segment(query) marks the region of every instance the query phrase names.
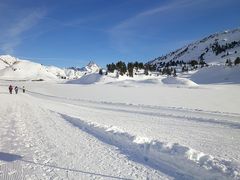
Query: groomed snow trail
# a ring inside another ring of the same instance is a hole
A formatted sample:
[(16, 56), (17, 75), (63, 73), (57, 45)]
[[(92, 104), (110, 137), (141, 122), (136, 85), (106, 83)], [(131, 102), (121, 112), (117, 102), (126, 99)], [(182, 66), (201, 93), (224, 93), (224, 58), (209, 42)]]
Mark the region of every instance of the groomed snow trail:
[[(144, 162), (140, 162), (146, 165), (151, 165), (155, 164), (160, 165), (156, 169), (164, 172), (169, 171), (171, 175), (174, 171), (178, 173), (173, 177), (196, 178), (200, 175), (210, 179), (217, 178), (226, 175), (230, 178), (240, 178), (240, 159), (238, 151), (240, 142), (239, 138), (240, 130), (240, 115), (236, 113), (215, 112), (181, 108), (174, 108), (151, 106), (137, 105), (131, 105), (118, 103), (98, 102), (84, 100), (63, 98), (36, 93), (30, 93), (32, 96), (37, 97), (39, 104), (43, 103), (45, 107), (57, 113), (61, 114), (66, 121), (70, 122), (78, 127), (85, 129), (87, 133), (91, 134), (110, 144), (128, 151), (124, 153), (130, 156), (137, 154), (150, 161)], [(148, 149), (141, 151), (141, 146)], [(127, 146), (133, 146), (132, 150)], [(203, 168), (208, 170), (204, 172)], [(139, 147), (141, 152), (139, 153)]]
[(123, 154), (115, 147), (105, 143), (75, 126), (65, 120), (57, 113), (51, 112), (28, 95), (10, 95), (6, 93), (0, 94), (1, 99), (0, 106), (1, 111), (0, 116), (0, 179), (4, 179), (8, 180), (13, 179), (148, 179), (171, 179), (171, 177), (161, 172), (149, 167), (130, 160), (127, 156)]
[(239, 114), (201, 111), (197, 110), (150, 106), (138, 106), (125, 104), (101, 102), (56, 97), (37, 93), (27, 92), (26, 94), (10, 95), (6, 92), (1, 92), (0, 97), (0, 179), (117, 179), (203, 179), (238, 179), (240, 176), (239, 155), (238, 151), (240, 142), (238, 137), (240, 132)]

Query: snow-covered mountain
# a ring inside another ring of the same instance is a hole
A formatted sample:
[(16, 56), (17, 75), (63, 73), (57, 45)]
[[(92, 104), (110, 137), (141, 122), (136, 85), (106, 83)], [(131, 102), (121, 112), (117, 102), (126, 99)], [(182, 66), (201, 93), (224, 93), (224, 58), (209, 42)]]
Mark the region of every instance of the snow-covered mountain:
[(75, 69), (71, 68), (66, 68), (62, 69), (54, 66), (47, 66), (27, 60), (18, 59), (18, 58), (8, 55), (3, 55), (1, 56), (0, 57), (0, 79), (11, 80), (48, 80), (69, 79), (77, 79), (81, 77), (86, 74), (97, 72), (99, 71), (100, 67), (96, 64), (92, 62), (89, 63), (86, 67), (82, 68)]
[(98, 66), (95, 62), (91, 61), (87, 64), (88, 65), (82, 68), (80, 68), (81, 71), (85, 71), (89, 73), (94, 73), (99, 72), (100, 68), (101, 70), (100, 66)]
[(212, 64), (218, 64), (225, 63), (227, 59), (235, 60), (237, 58), (235, 57), (240, 57), (240, 28), (236, 29), (213, 34), (200, 40), (185, 46), (175, 51), (171, 52), (168, 54), (154, 59), (147, 63), (154, 65), (161, 66), (161, 64), (165, 62), (166, 63), (170, 61), (181, 61), (188, 62), (192, 60), (203, 60), (207, 63)]

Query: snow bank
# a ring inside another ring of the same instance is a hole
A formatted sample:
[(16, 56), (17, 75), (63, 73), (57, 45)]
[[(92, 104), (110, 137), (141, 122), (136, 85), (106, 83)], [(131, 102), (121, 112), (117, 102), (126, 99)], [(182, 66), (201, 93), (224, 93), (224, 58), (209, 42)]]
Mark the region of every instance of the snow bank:
[(176, 85), (181, 85), (191, 87), (196, 87), (199, 85), (194, 82), (190, 80), (185, 78), (173, 77), (168, 77), (163, 79), (162, 78), (162, 82), (165, 84)]
[(240, 83), (240, 67), (239, 65), (231, 67), (226, 66), (222, 65), (214, 65), (216, 66), (206, 67), (201, 69), (195, 73), (189, 78), (192, 80), (200, 84), (205, 84), (222, 83)]
[(102, 76), (100, 74), (96, 73), (92, 74), (85, 75), (80, 78), (75, 80), (71, 80), (66, 83), (68, 84), (93, 84), (100, 81)]
[(240, 178), (240, 165), (236, 163), (230, 161), (218, 159), (210, 155), (208, 155), (188, 147), (175, 143), (174, 144), (162, 142), (155, 140), (150, 140), (146, 138), (138, 137), (129, 134), (114, 126), (100, 126), (99, 124), (86, 122), (79, 119), (70, 117), (66, 115), (60, 114), (63, 118), (72, 124), (82, 129), (100, 139), (110, 144), (114, 145), (118, 147), (123, 151), (130, 155), (136, 156), (146, 163), (155, 165), (156, 166), (164, 164), (170, 166), (179, 172), (184, 172), (185, 175), (192, 175), (194, 174), (198, 176), (211, 178), (216, 179), (225, 177), (229, 177), (233, 178), (238, 179)]
[(90, 73), (92, 74), (87, 74), (78, 79), (74, 80), (71, 80), (66, 83), (69, 84), (89, 84), (102, 83), (106, 83), (114, 81), (114, 80), (115, 79), (108, 76), (101, 75), (98, 73)]

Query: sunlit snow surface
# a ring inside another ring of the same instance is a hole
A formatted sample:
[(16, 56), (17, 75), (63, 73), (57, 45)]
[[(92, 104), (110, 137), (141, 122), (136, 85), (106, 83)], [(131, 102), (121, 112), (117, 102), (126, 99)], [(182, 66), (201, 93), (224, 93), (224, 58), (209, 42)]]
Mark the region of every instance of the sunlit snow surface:
[[(240, 115), (239, 110), (240, 100), (238, 96), (240, 88), (238, 83), (224, 84), (198, 84), (185, 77), (177, 77), (153, 76), (149, 77), (141, 76), (132, 79), (128, 77), (115, 78), (110, 76), (106, 77), (92, 73), (91, 77), (80, 80), (76, 80), (75, 84), (66, 84), (64, 80), (60, 82), (0, 81), (0, 135), (1, 139), (0, 146), (0, 178), (5, 179), (68, 179), (188, 179), (240, 179), (240, 158), (239, 154), (240, 144)], [(27, 91), (24, 95), (20, 89), (18, 94), (8, 94), (8, 84), (26, 87)]]

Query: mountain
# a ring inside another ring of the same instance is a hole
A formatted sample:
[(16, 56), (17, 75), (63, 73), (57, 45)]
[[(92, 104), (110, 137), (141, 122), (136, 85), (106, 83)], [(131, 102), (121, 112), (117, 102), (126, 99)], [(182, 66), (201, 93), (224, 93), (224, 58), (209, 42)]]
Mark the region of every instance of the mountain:
[(221, 64), (225, 63), (227, 59), (235, 60), (237, 58), (235, 57), (240, 57), (240, 28), (232, 30), (221, 32), (222, 33), (217, 33), (210, 35), (209, 36), (185, 46), (175, 51), (169, 53), (163, 56), (161, 56), (152, 60), (147, 63), (155, 66), (156, 64), (158, 68), (162, 66), (164, 62), (166, 63), (170, 61), (181, 61), (188, 62), (192, 60), (199, 60), (197, 61), (204, 60), (206, 63), (211, 64)]
[(8, 55), (1, 55), (0, 58), (0, 79), (11, 80), (48, 80), (69, 79), (77, 79), (81, 77), (86, 74), (98, 72), (100, 68), (97, 64), (91, 62), (86, 66), (83, 68), (64, 68), (64, 69), (53, 66), (47, 66), (27, 60), (18, 59), (18, 58)]
[(95, 62), (91, 61), (87, 64), (88, 65), (80, 69), (81, 71), (85, 71), (89, 73), (94, 73), (99, 72), (100, 68), (101, 70), (100, 66), (98, 66)]
[(0, 79), (11, 80), (54, 80), (59, 78), (53, 73), (54, 72), (47, 69), (49, 68), (38, 63), (33, 62), (26, 60), (22, 60), (9, 55), (3, 55), (1, 56), (0, 57), (0, 65), (1, 63), (0, 70)]

